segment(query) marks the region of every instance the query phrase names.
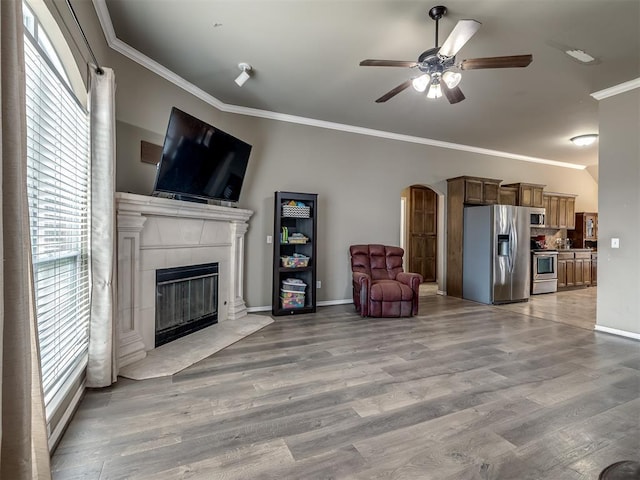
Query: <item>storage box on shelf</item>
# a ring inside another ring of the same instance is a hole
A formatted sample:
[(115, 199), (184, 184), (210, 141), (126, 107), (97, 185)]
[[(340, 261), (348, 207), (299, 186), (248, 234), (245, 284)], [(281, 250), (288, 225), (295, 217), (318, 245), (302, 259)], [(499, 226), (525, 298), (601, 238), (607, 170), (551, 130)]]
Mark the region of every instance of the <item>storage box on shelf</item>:
[(274, 213), (274, 238), (280, 240), (274, 242), (272, 302), (272, 315), (283, 315), (316, 312), (316, 270), (317, 262), (316, 258), (317, 198), (317, 194), (286, 192), (275, 192)]
[(292, 254), (294, 255), (285, 255), (280, 257), (282, 266), (286, 268), (296, 268), (307, 267), (309, 262), (309, 257), (297, 253)]
[(282, 281), (280, 292), (281, 307), (284, 309), (292, 309), (305, 307), (305, 292), (307, 285), (302, 280), (295, 278), (288, 278)]

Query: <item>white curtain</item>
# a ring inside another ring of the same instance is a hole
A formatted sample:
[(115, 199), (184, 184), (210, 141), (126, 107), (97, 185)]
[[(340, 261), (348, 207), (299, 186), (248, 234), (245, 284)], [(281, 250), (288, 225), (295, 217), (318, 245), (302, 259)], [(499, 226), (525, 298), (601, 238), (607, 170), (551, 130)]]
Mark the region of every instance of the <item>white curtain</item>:
[(93, 65), (90, 69), (90, 99), (91, 163), (91, 275), (92, 279), (88, 366), (86, 379), (88, 387), (104, 387), (112, 384), (117, 379), (116, 347), (115, 342), (117, 309), (116, 305), (115, 240), (115, 81), (113, 70), (103, 67), (99, 74)]
[(2, 182), (0, 228), (0, 250), (2, 254), (2, 267), (0, 271), (0, 349), (1, 355), (0, 416), (1, 420), (0, 439), (0, 478), (10, 480), (51, 479), (37, 336), (27, 194), (27, 151), (25, 77), (22, 8), (22, 0), (0, 0), (0, 99), (2, 115), (0, 122), (0, 177)]

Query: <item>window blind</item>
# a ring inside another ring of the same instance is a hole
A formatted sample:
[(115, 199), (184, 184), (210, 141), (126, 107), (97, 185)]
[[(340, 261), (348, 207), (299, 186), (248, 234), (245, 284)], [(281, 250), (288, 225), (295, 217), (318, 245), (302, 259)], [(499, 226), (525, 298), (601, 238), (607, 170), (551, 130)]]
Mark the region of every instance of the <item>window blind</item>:
[(48, 416), (52, 401), (73, 372), (86, 360), (87, 354), (90, 298), (89, 255), (89, 127), (88, 114), (73, 95), (30, 36), (25, 34), (26, 97), (27, 123), (27, 184), (38, 329), (45, 400)]

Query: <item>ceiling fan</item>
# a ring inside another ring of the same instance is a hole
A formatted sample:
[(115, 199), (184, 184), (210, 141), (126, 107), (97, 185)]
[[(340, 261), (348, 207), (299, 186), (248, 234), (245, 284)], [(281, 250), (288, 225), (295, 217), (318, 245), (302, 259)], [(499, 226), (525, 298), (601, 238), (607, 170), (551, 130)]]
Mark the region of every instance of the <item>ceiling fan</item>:
[(404, 82), (377, 99), (375, 103), (383, 103), (390, 99), (410, 86), (420, 92), (427, 91), (427, 98), (439, 98), (443, 93), (451, 104), (458, 103), (466, 98), (458, 86), (462, 76), (458, 70), (525, 67), (529, 65), (533, 58), (531, 54), (521, 55), (467, 59), (457, 64), (455, 56), (458, 52), (477, 31), (482, 23), (472, 19), (459, 21), (441, 47), (438, 46), (438, 22), (447, 12), (447, 8), (443, 6), (433, 6), (429, 12), (429, 16), (436, 22), (435, 35), (435, 47), (425, 51), (419, 57), (417, 61), (383, 60), (366, 59), (360, 62), (359, 66), (379, 66), (416, 68), (421, 74)]

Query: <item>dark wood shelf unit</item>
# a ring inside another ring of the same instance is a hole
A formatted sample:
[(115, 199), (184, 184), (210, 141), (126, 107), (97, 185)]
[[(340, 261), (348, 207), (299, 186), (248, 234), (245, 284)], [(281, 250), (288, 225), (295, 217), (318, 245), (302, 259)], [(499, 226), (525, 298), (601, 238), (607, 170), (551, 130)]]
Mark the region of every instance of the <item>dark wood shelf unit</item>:
[[(274, 201), (273, 273), (272, 296), (272, 315), (277, 316), (310, 313), (316, 312), (317, 240), (317, 194), (309, 193), (283, 192), (275, 192)], [(283, 308), (280, 297), (282, 281), (288, 278), (296, 278), (302, 280), (306, 285), (304, 306), (297, 308)], [(309, 207), (309, 217), (289, 216), (284, 214), (282, 205), (291, 201), (301, 202)], [(309, 257), (309, 262), (307, 266), (290, 268), (281, 266), (281, 256), (290, 256), (295, 253)], [(305, 243), (281, 243), (281, 237), (282, 227), (287, 227), (290, 235), (294, 233), (301, 233), (310, 239)]]

